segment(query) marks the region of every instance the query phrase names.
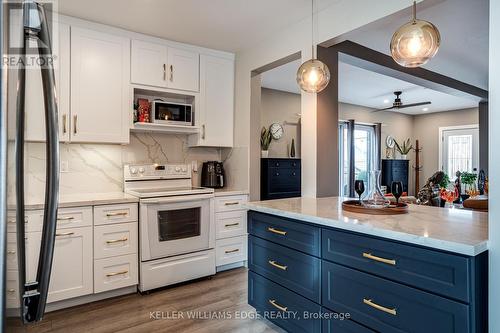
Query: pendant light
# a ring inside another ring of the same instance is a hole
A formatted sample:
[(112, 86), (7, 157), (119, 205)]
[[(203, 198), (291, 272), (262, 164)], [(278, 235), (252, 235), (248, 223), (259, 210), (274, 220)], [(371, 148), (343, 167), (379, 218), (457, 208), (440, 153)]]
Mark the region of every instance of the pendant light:
[(440, 33), (436, 26), (427, 21), (416, 19), (416, 0), (413, 3), (413, 19), (399, 28), (393, 35), (390, 46), (392, 57), (399, 65), (406, 67), (418, 67), (428, 62), (438, 51), (440, 44)]
[(308, 92), (319, 92), (323, 90), (328, 84), (330, 80), (330, 73), (328, 68), (326, 64), (319, 60), (315, 58), (314, 35), (314, 0), (312, 0), (312, 13), (311, 17), (312, 23), (311, 35), (312, 43), (312, 59), (305, 62), (298, 68), (296, 79), (298, 84), (303, 91)]

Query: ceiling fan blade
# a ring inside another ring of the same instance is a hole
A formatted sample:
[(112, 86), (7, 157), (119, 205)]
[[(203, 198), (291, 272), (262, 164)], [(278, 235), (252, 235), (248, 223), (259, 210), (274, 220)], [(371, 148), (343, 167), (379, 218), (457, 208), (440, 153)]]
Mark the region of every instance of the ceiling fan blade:
[(372, 112), (388, 111), (393, 109), (397, 109), (393, 106), (390, 107), (381, 109), (373, 110)]
[(404, 104), (399, 107), (399, 109), (413, 107), (417, 106), (428, 105), (432, 103), (429, 101), (425, 102), (424, 102), (409, 104)]

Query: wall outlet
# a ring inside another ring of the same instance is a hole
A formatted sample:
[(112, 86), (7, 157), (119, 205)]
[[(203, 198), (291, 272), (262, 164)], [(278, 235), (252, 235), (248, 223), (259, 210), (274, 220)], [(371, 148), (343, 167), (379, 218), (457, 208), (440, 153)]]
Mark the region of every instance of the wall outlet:
[(69, 172), (69, 162), (67, 161), (62, 160), (60, 163), (60, 172), (63, 173)]

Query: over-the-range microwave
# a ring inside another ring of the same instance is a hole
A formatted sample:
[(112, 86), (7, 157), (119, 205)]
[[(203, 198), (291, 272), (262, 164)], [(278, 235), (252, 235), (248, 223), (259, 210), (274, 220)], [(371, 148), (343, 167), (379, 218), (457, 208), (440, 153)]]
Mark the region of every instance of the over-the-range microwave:
[(192, 109), (192, 105), (188, 104), (169, 102), (159, 100), (155, 100), (151, 102), (151, 120), (153, 123), (168, 124), (177, 125), (192, 126), (193, 114)]

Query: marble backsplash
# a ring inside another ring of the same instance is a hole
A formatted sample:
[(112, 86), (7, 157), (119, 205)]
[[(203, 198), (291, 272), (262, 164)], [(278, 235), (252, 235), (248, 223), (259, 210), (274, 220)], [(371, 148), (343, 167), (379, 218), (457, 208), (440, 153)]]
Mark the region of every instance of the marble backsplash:
[[(224, 160), (227, 177), (226, 183), (229, 188), (240, 189), (247, 189), (246, 167), (247, 153), (247, 148), (213, 148), (201, 147), (191, 148), (187, 146), (187, 136), (168, 135), (144, 133), (131, 133), (129, 145), (93, 144), (60, 144), (61, 162), (68, 164), (68, 171), (60, 173), (60, 194), (91, 193), (101, 193), (123, 191), (123, 165), (138, 163), (189, 163), (196, 161), (199, 167), (197, 173), (193, 173), (193, 185), (200, 185), (201, 165), (206, 160)], [(25, 192), (29, 198), (38, 198), (43, 196), (45, 184), (45, 144), (41, 143), (26, 143)], [(13, 194), (13, 187), (9, 185), (9, 193)]]

